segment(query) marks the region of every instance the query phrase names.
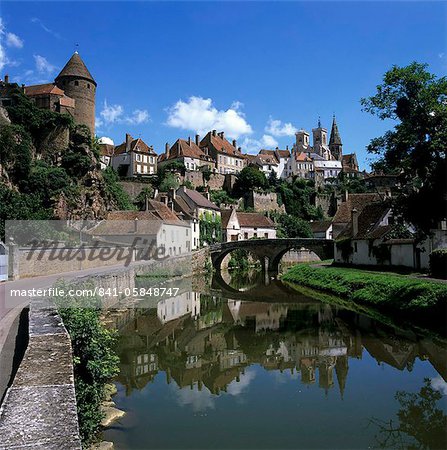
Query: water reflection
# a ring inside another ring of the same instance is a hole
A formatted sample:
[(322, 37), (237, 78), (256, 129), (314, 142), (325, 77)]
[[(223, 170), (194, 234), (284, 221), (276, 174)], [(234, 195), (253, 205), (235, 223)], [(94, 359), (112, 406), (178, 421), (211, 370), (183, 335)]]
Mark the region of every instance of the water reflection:
[[(230, 298), (214, 291), (203, 293), (187, 290), (172, 298), (165, 298), (152, 307), (136, 310), (134, 316), (120, 322), (120, 336), (118, 348), (121, 363), (118, 381), (123, 390), (117, 402), (138, 414), (155, 407), (159, 416), (186, 422), (183, 436), (177, 441), (169, 441), (161, 418), (158, 431), (151, 430), (151, 438), (132, 434), (124, 424), (121, 435), (114, 434), (119, 427), (107, 433), (117, 442), (127, 441), (123, 448), (147, 448), (154, 447), (177, 448), (231, 448), (235, 447), (269, 448), (346, 447), (369, 445), (374, 438), (373, 430), (369, 434), (357, 427), (357, 436), (344, 422), (338, 425), (336, 434), (345, 428), (352, 436), (343, 444), (317, 434), (308, 437), (298, 446), (288, 424), (304, 412), (289, 401), (306, 387), (312, 390), (306, 407), (315, 415), (306, 416), (306, 428), (330, 426), (324, 410), (331, 405), (322, 403), (322, 399), (330, 397), (346, 406), (332, 405), (336, 412), (353, 420), (352, 412), (357, 408), (363, 421), (368, 421), (385, 407), (372, 405), (387, 398), (387, 411), (392, 415), (396, 401), (385, 384), (391, 375), (389, 385), (414, 386), (413, 370), (415, 365), (419, 383), (422, 377), (431, 376), (433, 389), (443, 393), (447, 376), (447, 353), (443, 343), (405, 331), (399, 331), (365, 316), (292, 293), (278, 281), (237, 298)], [(210, 436), (216, 436), (214, 444), (198, 445), (193, 436), (196, 424), (185, 416), (188, 412), (208, 418), (211, 412), (216, 415), (215, 422), (208, 424)], [(249, 406), (247, 414), (253, 415), (259, 440), (240, 437), (246, 432), (237, 420), (237, 411), (245, 401)], [(235, 420), (232, 438), (217, 439), (221, 430), (219, 420)], [(264, 429), (269, 426), (284, 434), (282, 444), (277, 446), (276, 440), (268, 438)], [(276, 404), (275, 389), (284, 383), (283, 403)], [(395, 369), (403, 375), (396, 379), (395, 373), (383, 372), (387, 367)], [(267, 423), (263, 424), (266, 407), (272, 415)], [(354, 395), (347, 407), (346, 396), (351, 388)], [(257, 301), (258, 295), (271, 301)], [(144, 400), (134, 393), (144, 393)], [(146, 433), (142, 424), (138, 431)], [(371, 406), (365, 399), (371, 398)]]

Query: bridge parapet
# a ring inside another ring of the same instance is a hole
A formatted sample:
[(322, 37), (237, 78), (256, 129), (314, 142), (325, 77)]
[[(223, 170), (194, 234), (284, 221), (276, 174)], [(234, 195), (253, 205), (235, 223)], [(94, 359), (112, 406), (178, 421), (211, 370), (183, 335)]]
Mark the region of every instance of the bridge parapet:
[(232, 241), (214, 245), (210, 247), (210, 253), (213, 265), (215, 269), (219, 270), (223, 259), (230, 253), (235, 250), (242, 249), (248, 251), (261, 260), (263, 268), (270, 272), (277, 273), (279, 264), (284, 254), (291, 250), (297, 250), (304, 249), (312, 251), (322, 260), (334, 258), (334, 241), (330, 239), (312, 238), (281, 238), (279, 239), (258, 239), (238, 241)]

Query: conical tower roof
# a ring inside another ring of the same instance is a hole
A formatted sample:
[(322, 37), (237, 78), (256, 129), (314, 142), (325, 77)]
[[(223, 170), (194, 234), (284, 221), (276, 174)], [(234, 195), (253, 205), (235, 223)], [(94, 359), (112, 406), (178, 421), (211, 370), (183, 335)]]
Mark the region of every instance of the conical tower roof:
[(336, 121), (335, 114), (333, 117), (333, 120), (331, 132), (330, 136), (329, 145), (342, 145), (341, 137), (340, 137), (337, 124)]
[(90, 81), (96, 85), (96, 83), (83, 61), (78, 53), (79, 52), (75, 52), (59, 74), (56, 78), (56, 80), (65, 76), (83, 78)]

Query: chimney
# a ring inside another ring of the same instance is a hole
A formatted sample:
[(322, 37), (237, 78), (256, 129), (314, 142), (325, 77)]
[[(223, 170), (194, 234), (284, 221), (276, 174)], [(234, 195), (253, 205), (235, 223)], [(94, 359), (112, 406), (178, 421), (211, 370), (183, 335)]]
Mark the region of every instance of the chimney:
[(209, 186), (206, 186), (204, 193), (205, 197), (209, 200), (210, 200), (210, 197)]
[(215, 137), (217, 132), (215, 131), (217, 130), (212, 130), (212, 136), (214, 136)]
[(237, 141), (234, 139), (233, 138), (232, 144), (235, 149), (237, 149)]
[(172, 200), (175, 200), (176, 198), (176, 192), (175, 188), (170, 188), (169, 191), (169, 195)]
[(189, 135), (188, 140), (188, 145), (191, 146), (191, 138)]
[(348, 191), (346, 190), (345, 189), (343, 196), (343, 201), (346, 202), (348, 201), (349, 195)]
[(355, 237), (358, 233), (358, 210), (354, 208), (352, 210), (352, 231), (353, 235), (351, 236)]
[(145, 196), (145, 211), (148, 211), (149, 209), (149, 197), (147, 193)]
[(5, 84), (8, 84), (9, 82), (9, 75), (7, 74), (5, 74), (4, 81)]
[(201, 135), (197, 134), (195, 136), (195, 143), (198, 147), (199, 146), (200, 140), (200, 136)]
[(138, 229), (138, 219), (139, 218), (135, 217), (134, 222), (134, 233), (137, 233)]
[(166, 142), (165, 147), (165, 153), (168, 157), (169, 155), (170, 146), (168, 142)]
[(286, 146), (286, 150), (289, 150), (289, 146), (287, 144)]
[(168, 197), (167, 195), (163, 195), (161, 198), (162, 204), (163, 202), (166, 206), (168, 203)]
[(158, 195), (158, 190), (159, 189), (155, 188), (153, 194), (153, 198), (156, 199)]
[(224, 133), (224, 132), (223, 130), (220, 134), (220, 136), (223, 140), (225, 138)]
[(130, 149), (130, 147), (132, 140), (132, 138), (130, 134), (126, 133), (126, 137), (125, 141), (126, 145), (126, 151), (127, 153)]

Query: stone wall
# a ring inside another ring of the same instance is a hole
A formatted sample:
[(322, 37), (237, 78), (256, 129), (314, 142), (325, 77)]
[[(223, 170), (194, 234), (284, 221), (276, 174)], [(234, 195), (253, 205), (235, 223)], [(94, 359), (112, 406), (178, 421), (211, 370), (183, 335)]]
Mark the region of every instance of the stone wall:
[(124, 190), (129, 196), (133, 202), (140, 193), (148, 184), (135, 181), (136, 182), (130, 181), (121, 181), (120, 184), (123, 188)]
[(268, 212), (277, 211), (285, 214), (285, 209), (284, 205), (279, 206), (278, 203), (277, 193), (260, 193), (251, 191), (245, 196), (244, 200), (245, 208), (252, 208), (256, 212)]
[(72, 359), (72, 351), (70, 339), (60, 317), (55, 310), (36, 300), (31, 302), (29, 317), (29, 344), (12, 385), (7, 392), (0, 411), (0, 447), (7, 449), (48, 449), (81, 450), (76, 405)]

